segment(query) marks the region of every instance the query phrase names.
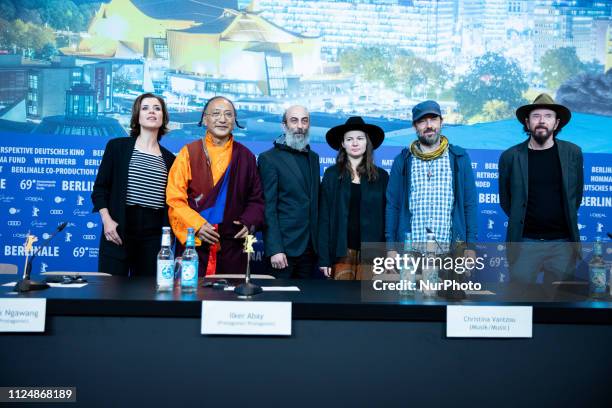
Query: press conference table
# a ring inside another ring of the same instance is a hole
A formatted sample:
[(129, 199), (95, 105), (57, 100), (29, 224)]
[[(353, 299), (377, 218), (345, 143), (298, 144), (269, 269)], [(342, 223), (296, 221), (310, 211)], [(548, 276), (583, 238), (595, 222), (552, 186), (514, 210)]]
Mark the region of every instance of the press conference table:
[[(444, 299), (364, 302), (359, 282), (261, 280), (260, 284), (270, 286), (299, 286), (301, 292), (266, 292), (246, 301), (292, 301), (293, 324), (291, 337), (225, 336), (204, 336), (200, 334), (201, 300), (238, 300), (234, 293), (203, 287), (195, 294), (155, 293), (153, 279), (93, 277), (85, 288), (56, 288), (19, 295), (9, 294), (10, 288), (0, 286), (0, 297), (47, 297), (46, 332), (41, 334), (0, 334), (0, 386), (76, 386), (79, 406), (406, 406), (566, 406), (608, 406), (612, 394), (609, 383), (612, 373), (612, 301), (588, 301), (580, 284), (554, 287), (499, 285), (487, 286), (495, 295), (471, 295), (465, 300), (453, 304), (533, 305), (534, 326), (532, 339), (451, 339), (445, 337), (446, 304)], [(0, 276), (0, 285), (16, 278)]]

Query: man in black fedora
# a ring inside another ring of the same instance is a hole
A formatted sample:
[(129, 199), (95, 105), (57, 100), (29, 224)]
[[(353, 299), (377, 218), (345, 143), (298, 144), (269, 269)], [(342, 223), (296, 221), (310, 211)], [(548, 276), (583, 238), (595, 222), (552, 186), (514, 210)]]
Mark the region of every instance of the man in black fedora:
[(548, 94), (540, 94), (533, 103), (517, 108), (516, 115), (528, 136), (527, 140), (504, 151), (499, 160), (499, 183), (500, 205), (509, 218), (506, 239), (511, 282), (535, 283), (539, 272), (544, 272), (544, 283), (573, 279), (576, 260), (580, 255), (580, 239), (577, 224), (577, 212), (583, 196), (583, 158), (581, 149), (575, 144), (557, 139), (557, 135), (570, 120), (572, 114), (567, 107), (557, 104)]

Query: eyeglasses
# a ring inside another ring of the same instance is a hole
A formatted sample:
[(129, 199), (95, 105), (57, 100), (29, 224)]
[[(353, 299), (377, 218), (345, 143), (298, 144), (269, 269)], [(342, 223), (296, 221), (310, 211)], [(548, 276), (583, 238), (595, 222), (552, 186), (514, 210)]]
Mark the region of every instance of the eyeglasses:
[(232, 120), (235, 116), (233, 112), (229, 111), (222, 112), (220, 111), (215, 111), (211, 113), (207, 113), (206, 115), (210, 116), (215, 121), (220, 119), (222, 115), (228, 120)]

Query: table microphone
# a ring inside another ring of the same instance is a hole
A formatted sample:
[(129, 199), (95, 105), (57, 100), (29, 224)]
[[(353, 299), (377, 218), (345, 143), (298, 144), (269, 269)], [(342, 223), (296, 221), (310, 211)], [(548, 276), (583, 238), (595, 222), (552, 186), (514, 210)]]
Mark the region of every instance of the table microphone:
[[(440, 296), (450, 300), (461, 300), (466, 298), (466, 294), (464, 290), (458, 289), (442, 289), (437, 291), (437, 294)], [(444, 270), (445, 277), (450, 279), (456, 282), (461, 282), (461, 274), (459, 274), (453, 270)], [(444, 252), (440, 244), (435, 237), (431, 228), (427, 227), (425, 229), (428, 234), (433, 234), (433, 239), (439, 250), (441, 254)]]
[[(437, 240), (434, 233), (433, 239), (435, 243), (440, 251), (440, 253), (444, 253), (444, 252), (441, 246)], [(433, 234), (433, 230), (431, 228), (427, 227), (425, 229), (427, 234)]]
[(56, 229), (53, 234), (38, 247), (26, 264), (25, 271), (21, 280), (15, 285), (14, 290), (18, 292), (26, 292), (36, 290), (40, 290), (44, 289), (49, 288), (48, 284), (44, 282), (37, 282), (30, 279), (33, 261), (42, 249), (49, 245), (52, 239), (67, 226), (68, 222), (62, 222)]

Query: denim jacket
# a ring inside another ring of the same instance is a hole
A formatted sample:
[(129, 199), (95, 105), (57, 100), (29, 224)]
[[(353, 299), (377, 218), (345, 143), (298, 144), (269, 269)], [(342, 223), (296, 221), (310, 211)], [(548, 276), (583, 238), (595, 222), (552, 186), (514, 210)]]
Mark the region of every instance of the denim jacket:
[[(463, 148), (450, 144), (449, 149), (449, 157), (453, 174), (454, 205), (451, 214), (452, 223), (451, 228), (451, 243), (463, 240), (470, 248), (477, 241), (477, 197), (475, 183), (471, 165), (471, 160), (468, 154)], [(409, 148), (404, 148), (399, 155), (395, 157), (392, 167), (386, 195), (387, 199), (386, 209), (385, 234), (388, 250), (398, 250), (396, 244), (403, 242), (405, 233), (411, 231), (411, 213), (409, 207), (409, 196), (411, 188), (411, 162), (413, 156)]]

